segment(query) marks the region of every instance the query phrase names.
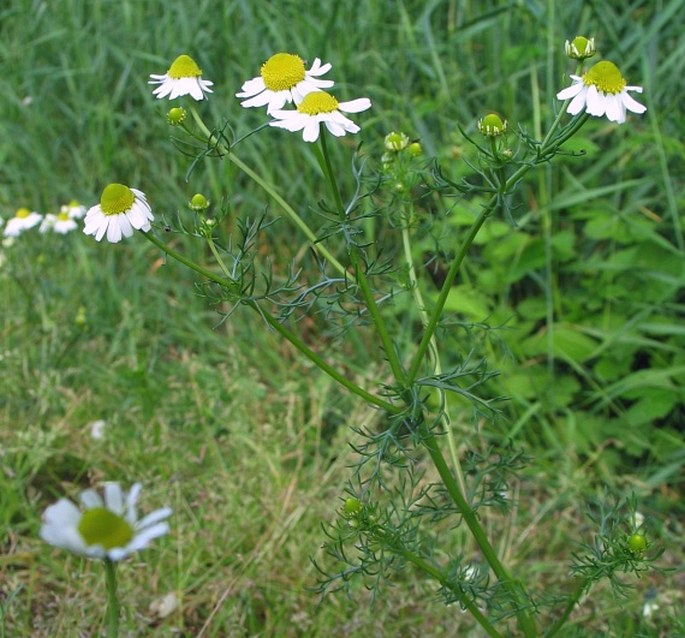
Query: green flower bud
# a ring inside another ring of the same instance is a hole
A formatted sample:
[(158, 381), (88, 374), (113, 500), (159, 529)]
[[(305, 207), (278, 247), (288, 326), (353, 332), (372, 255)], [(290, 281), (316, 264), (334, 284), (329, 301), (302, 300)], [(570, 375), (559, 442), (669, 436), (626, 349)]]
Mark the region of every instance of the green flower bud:
[(420, 156), (423, 152), (422, 145), (418, 142), (413, 142), (408, 146), (408, 150), (410, 154), (414, 157)]
[(408, 136), (401, 132), (394, 132), (394, 131), (386, 135), (384, 142), (385, 150), (392, 152), (398, 152), (404, 150), (408, 146), (409, 142)]
[(646, 538), (643, 534), (635, 533), (628, 538), (627, 542), (628, 548), (632, 554), (637, 555), (642, 554), (647, 548), (647, 542)]
[(507, 121), (502, 119), (497, 113), (490, 113), (478, 121), (478, 129), (483, 135), (493, 137), (501, 135), (507, 129)]
[(175, 126), (182, 124), (185, 120), (187, 116), (187, 111), (182, 107), (174, 107), (168, 111), (167, 116), (167, 121), (170, 125)]
[(344, 514), (349, 517), (356, 517), (361, 513), (363, 509), (363, 505), (359, 499), (352, 497), (348, 497), (345, 501), (343, 508)]
[(568, 39), (565, 43), (565, 49), (566, 55), (572, 59), (580, 60), (581, 61), (594, 56), (596, 52), (594, 38), (589, 39), (582, 36), (578, 36), (569, 42)]
[(205, 196), (201, 193), (196, 193), (191, 199), (189, 203), (189, 207), (193, 210), (197, 212), (201, 212), (206, 210), (209, 206), (209, 202)]

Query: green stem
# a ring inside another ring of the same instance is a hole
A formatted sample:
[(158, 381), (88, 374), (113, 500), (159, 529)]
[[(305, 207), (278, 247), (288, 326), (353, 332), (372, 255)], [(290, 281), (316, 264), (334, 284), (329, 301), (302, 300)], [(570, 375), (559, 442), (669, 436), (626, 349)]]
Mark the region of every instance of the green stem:
[[(316, 235), (306, 223), (276, 190), (272, 185), (267, 182), (232, 152), (230, 148), (218, 140), (216, 140), (221, 151), (227, 158), (265, 191), (283, 210), (289, 218), (303, 233), (312, 244), (313, 249), (331, 264), (339, 273), (344, 275), (346, 271), (342, 264), (318, 241)], [(191, 107), (191, 113), (196, 123), (209, 140), (216, 139), (205, 124), (195, 108)]]
[[(428, 322), (428, 315), (417, 277), (412, 254), (409, 233), (409, 223), (412, 211), (410, 211), (401, 231), (405, 261), (408, 272), (409, 281), (422, 324), (425, 328)], [(468, 494), (457, 451), (450, 420), (446, 394), (443, 388), (437, 388), (438, 395), (441, 408), (441, 418), (446, 435), (451, 459), (462, 494)], [(433, 333), (429, 345), (428, 354), (434, 374), (440, 375), (442, 370), (437, 340)]]
[(566, 622), (574, 608), (586, 590), (587, 585), (587, 581), (582, 581), (576, 588), (570, 598), (561, 616), (549, 629), (545, 634), (545, 638), (551, 638), (556, 635)]
[[(278, 332), (306, 357), (325, 373), (356, 395), (373, 405), (392, 413), (400, 412), (401, 408), (368, 392), (348, 379), (325, 361), (296, 335), (289, 330), (270, 314), (264, 311), (255, 300), (249, 299), (241, 302), (254, 310), (274, 329)], [(236, 292), (234, 281), (222, 278), (184, 256), (167, 245), (149, 232), (142, 232), (146, 238), (166, 254), (193, 270), (230, 291)]]
[(490, 622), (479, 609), (475, 603), (467, 597), (460, 588), (455, 588), (454, 584), (450, 582), (447, 576), (444, 572), (414, 553), (402, 548), (392, 548), (416, 567), (432, 577), (439, 582), (444, 587), (455, 593), (458, 597), (460, 602), (471, 614), (474, 618), (492, 638), (503, 638), (503, 636)]
[(486, 559), (496, 576), (512, 597), (520, 627), (526, 637), (532, 638), (538, 635), (534, 622), (524, 608), (528, 601), (522, 599), (521, 592), (502, 564), (479, 522), (478, 518), (466, 500), (453, 477), (437, 443), (435, 435), (422, 423), (422, 442), (428, 451), (439, 474), (446, 488)]
[[(379, 337), (395, 379), (401, 386), (406, 384), (406, 376), (389, 335), (387, 328), (378, 308), (368, 279), (360, 261), (358, 252), (354, 246), (348, 246), (348, 253), (354, 271), (355, 277)], [(340, 192), (338, 188), (330, 161), (326, 143), (326, 137), (321, 130), (321, 145), (319, 161), (336, 204), (341, 222), (346, 223), (346, 213)]]
[(104, 559), (106, 581), (107, 597), (107, 606), (106, 615), (108, 628), (107, 633), (108, 638), (118, 638), (119, 634), (119, 626), (120, 606), (117, 593), (116, 563), (107, 558)]

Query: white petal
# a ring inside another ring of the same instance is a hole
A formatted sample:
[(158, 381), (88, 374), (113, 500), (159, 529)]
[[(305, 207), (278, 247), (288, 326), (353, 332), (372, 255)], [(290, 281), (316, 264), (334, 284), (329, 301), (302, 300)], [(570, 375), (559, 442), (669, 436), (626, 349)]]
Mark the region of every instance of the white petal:
[[(328, 72), (332, 67), (332, 63), (321, 64), (321, 60), (317, 57), (314, 61), (309, 71), (307, 71), (307, 75), (315, 76), (319, 76), (324, 74)], [(333, 84), (331, 81), (331, 86)]]
[(169, 527), (167, 523), (158, 523), (157, 525), (148, 528), (135, 535), (132, 541), (128, 545), (126, 549), (130, 552), (137, 551), (146, 547), (149, 543), (152, 540), (168, 533)]
[(124, 500), (123, 493), (119, 484), (115, 482), (106, 482), (104, 488), (104, 497), (106, 508), (120, 516), (124, 514)]
[(112, 243), (118, 243), (122, 239), (122, 235), (120, 222), (120, 218), (126, 215), (122, 213), (123, 214), (111, 215), (109, 223), (107, 230), (107, 240)]
[(605, 96), (598, 92), (597, 88), (593, 85), (590, 85), (587, 90), (586, 103), (586, 110), (589, 114), (600, 117), (604, 115), (606, 111), (606, 103)]
[(572, 115), (576, 115), (583, 110), (586, 105), (587, 90), (585, 90), (580, 92), (572, 99), (567, 108), (567, 113)]
[(137, 516), (136, 505), (142, 487), (140, 483), (135, 483), (129, 491), (126, 497), (126, 520), (132, 525), (136, 525)]
[(319, 135), (320, 129), (320, 125), (316, 118), (311, 118), (305, 125), (303, 131), (303, 137), (304, 141), (309, 142), (313, 142), (317, 140)]
[(245, 108), (260, 107), (270, 103), (274, 95), (275, 95), (273, 91), (266, 90), (254, 96), (241, 102), (241, 106)]
[(88, 509), (92, 509), (98, 507), (103, 507), (104, 505), (103, 501), (99, 494), (95, 490), (91, 489), (88, 489), (83, 491), (80, 495), (80, 500), (83, 505)]
[(361, 98), (346, 102), (343, 102), (338, 105), (338, 109), (341, 111), (351, 113), (355, 113), (364, 111), (368, 109), (372, 106), (370, 99), (366, 98)]
[(631, 97), (628, 93), (624, 91), (621, 95), (623, 104), (625, 108), (632, 112), (639, 114), (646, 112), (647, 107), (638, 102)]
[(608, 95), (605, 97), (606, 109), (606, 115), (609, 120), (619, 123), (625, 122), (625, 110), (618, 94), (613, 95)]
[(556, 97), (560, 100), (565, 100), (574, 97), (580, 93), (584, 89), (584, 85), (581, 81), (580, 83), (575, 83), (557, 93)]
[(332, 120), (325, 121), (326, 129), (333, 135), (337, 137), (343, 137), (346, 133), (346, 128), (343, 126), (337, 123)]
[(154, 511), (154, 512), (148, 514), (135, 524), (136, 530), (142, 531), (151, 526), (167, 518), (173, 513), (170, 507), (165, 507)]
[(247, 81), (243, 84), (241, 88), (241, 92), (234, 94), (239, 98), (248, 98), (253, 96), (265, 90), (266, 88), (263, 78), (259, 76)]

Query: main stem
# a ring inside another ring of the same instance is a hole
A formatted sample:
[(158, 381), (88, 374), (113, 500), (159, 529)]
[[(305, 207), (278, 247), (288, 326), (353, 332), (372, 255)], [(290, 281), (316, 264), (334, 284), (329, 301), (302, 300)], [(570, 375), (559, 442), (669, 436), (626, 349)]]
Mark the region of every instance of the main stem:
[(104, 559), (106, 581), (107, 597), (107, 608), (106, 612), (107, 624), (107, 634), (108, 638), (118, 638), (119, 634), (119, 626), (120, 606), (117, 594), (117, 586), (116, 563), (107, 558)]

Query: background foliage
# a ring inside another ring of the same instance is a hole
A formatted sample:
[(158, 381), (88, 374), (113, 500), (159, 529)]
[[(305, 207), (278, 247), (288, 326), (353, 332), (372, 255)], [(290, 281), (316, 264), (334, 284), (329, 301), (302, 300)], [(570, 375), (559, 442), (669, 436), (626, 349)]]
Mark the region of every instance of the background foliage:
[[(684, 358), (683, 127), (680, 100), (685, 91), (685, 23), (681, 2), (476, 2), (438, 1), (285, 2), (11, 1), (0, 8), (0, 206), (5, 220), (20, 206), (48, 213), (74, 197), (91, 206), (105, 184), (118, 180), (146, 190), (157, 214), (174, 216), (196, 190), (227, 206), (232, 218), (263, 212), (266, 200), (225, 163), (205, 161), (186, 184), (187, 163), (174, 151), (163, 116), (169, 104), (155, 101), (146, 80), (183, 51), (194, 55), (216, 88), (205, 108), (210, 119), (244, 133), (262, 122), (262, 113), (241, 109), (232, 95), (274, 51), (284, 50), (332, 61), (341, 98), (371, 97), (375, 107), (363, 116), (361, 140), (372, 164), (380, 160), (384, 133), (399, 128), (420, 141), (452, 180), (468, 174), (472, 158), (456, 123), (473, 133), (477, 118), (492, 108), (533, 134), (554, 118), (555, 96), (573, 67), (562, 54), (562, 41), (577, 34), (595, 35), (602, 56), (617, 63), (630, 83), (643, 85), (647, 114), (617, 128), (600, 119), (589, 122), (574, 147), (587, 153), (530, 176), (515, 205), (516, 228), (502, 218), (489, 221), (449, 301), (454, 323), (443, 334), (459, 357), (465, 344), (502, 373), (489, 382), (493, 395), (508, 397), (496, 422), (475, 430), (468, 414), (458, 428), (472, 440), (524, 443), (533, 461), (520, 488), (522, 509), (507, 520), (500, 552), (517, 556), (531, 579), (563, 581), (570, 547), (592, 531), (579, 503), (605, 487), (636, 494), (657, 540), (667, 548), (662, 562), (679, 570), (639, 584), (628, 605), (600, 590), (573, 617), (585, 628), (577, 635), (606, 635), (605, 617), (622, 606), (620, 635), (673, 635), (667, 609), (682, 605)], [(192, 291), (193, 277), (169, 264), (141, 240), (103, 247), (79, 235), (56, 238), (29, 233), (3, 252), (0, 399), (0, 616), (3, 635), (78, 635), (96, 630), (104, 585), (91, 565), (53, 551), (37, 540), (40, 512), (54, 497), (99, 480), (144, 481), (150, 505), (168, 502), (174, 508), (173, 535), (123, 569), (122, 592), (133, 611), (127, 621), (132, 635), (248, 635), (417, 635), (450, 635), (462, 617), (444, 609), (422, 582), (410, 576), (368, 610), (361, 590), (354, 601), (334, 596), (319, 606), (309, 590), (317, 576), (307, 560), (321, 543), (320, 521), (334, 518), (348, 470), (350, 427), (373, 424), (376, 415), (365, 412), (240, 312), (227, 324)], [(281, 131), (265, 131), (240, 146), (241, 157), (278, 184), (290, 201), (306, 203), (324, 195), (324, 187), (296, 139)], [(424, 260), (427, 292), (441, 274), (440, 240), (461, 233), (477, 213), (478, 201), (455, 200), (447, 212), (427, 198), (419, 206), (417, 257)], [(369, 342), (364, 335), (344, 343), (351, 374), (370, 377)], [(297, 253), (302, 238), (280, 221), (277, 239), (262, 247), (283, 263)], [(179, 609), (163, 620), (147, 606), (170, 591), (180, 599)], [(662, 611), (644, 619), (641, 604), (657, 594)], [(345, 138), (336, 153), (343, 167), (358, 140)], [(92, 439), (89, 424), (106, 419), (105, 439)], [(315, 344), (327, 339), (315, 321), (308, 327)]]

